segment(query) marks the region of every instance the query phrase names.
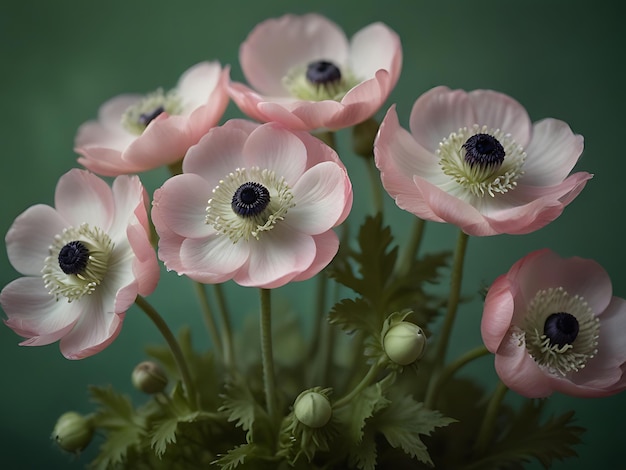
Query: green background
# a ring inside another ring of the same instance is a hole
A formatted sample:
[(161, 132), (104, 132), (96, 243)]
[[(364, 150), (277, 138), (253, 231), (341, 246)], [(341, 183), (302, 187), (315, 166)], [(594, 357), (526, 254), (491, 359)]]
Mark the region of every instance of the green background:
[[(577, 168), (595, 173), (594, 179), (558, 220), (532, 235), (470, 239), (463, 293), (470, 295), (508, 269), (513, 262), (533, 250), (548, 246), (562, 255), (595, 258), (612, 275), (615, 295), (626, 297), (624, 241), (624, 115), (626, 74), (623, 63), (625, 9), (622, 2), (524, 1), (393, 1), (379, 2), (347, 1), (160, 1), (50, 1), (4, 0), (0, 6), (1, 106), (0, 232), (5, 234), (15, 217), (33, 203), (51, 203), (57, 179), (76, 164), (72, 148), (76, 127), (95, 116), (100, 103), (122, 92), (145, 92), (174, 85), (180, 74), (195, 62), (215, 59), (232, 66), (232, 79), (244, 80), (238, 62), (238, 47), (258, 21), (288, 13), (320, 12), (341, 25), (349, 35), (373, 21), (384, 21), (402, 37), (405, 64), (399, 82), (379, 116), (394, 102), (405, 128), (413, 101), (426, 90), (440, 84), (463, 89), (490, 88), (512, 95), (525, 106), (534, 121), (548, 116), (563, 119), (585, 138), (585, 152)], [(95, 449), (93, 444), (78, 461), (61, 453), (48, 438), (57, 416), (66, 410), (91, 411), (86, 385), (109, 383), (137, 399), (128, 378), (134, 365), (144, 358), (143, 344), (161, 342), (155, 329), (137, 309), (130, 310), (119, 338), (104, 352), (82, 361), (65, 361), (56, 344), (37, 348), (19, 348), (19, 337), (6, 327), (0, 327), (0, 467), (7, 469), (82, 468)], [(576, 410), (579, 424), (588, 427), (578, 459), (555, 465), (557, 469), (612, 468), (623, 456), (623, 425), (626, 396), (589, 400), (555, 396), (549, 400), (550, 411)], [(150, 299), (161, 308), (173, 330), (188, 322), (198, 330), (198, 345), (208, 346), (189, 283), (165, 271), (160, 286)], [(479, 344), (480, 303), (464, 304), (452, 343), (457, 352)], [(367, 210), (369, 195), (360, 162), (346, 156), (353, 180), (357, 212)], [(456, 228), (432, 223), (427, 227), (425, 249), (450, 247), (456, 236)], [(242, 316), (256, 309), (257, 294), (248, 288), (228, 291), (235, 310)], [(471, 370), (491, 385), (496, 380), (490, 357)], [(0, 287), (18, 276), (0, 250)], [(311, 296), (311, 283), (301, 283), (297, 290), (279, 289), (277, 295), (288, 300), (300, 295)], [(164, 180), (166, 172), (158, 169), (141, 178), (151, 193)], [(387, 199), (386, 213), (399, 227), (410, 218)], [(225, 117), (242, 116), (232, 104)]]

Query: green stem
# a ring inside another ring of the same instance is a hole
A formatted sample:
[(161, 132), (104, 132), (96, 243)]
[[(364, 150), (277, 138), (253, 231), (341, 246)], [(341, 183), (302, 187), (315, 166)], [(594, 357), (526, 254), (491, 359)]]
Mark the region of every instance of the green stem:
[(500, 410), (500, 406), (507, 391), (509, 388), (500, 381), (497, 386), (489, 402), (475, 444), (474, 451), (477, 456), (482, 455), (486, 450), (493, 436), (496, 421)]
[(276, 418), (276, 393), (274, 365), (272, 347), (271, 320), (271, 290), (262, 288), (260, 291), (261, 315), (260, 324), (261, 348), (263, 369), (264, 385), (267, 411), (271, 418)]
[(235, 359), (233, 337), (230, 321), (230, 316), (224, 293), (221, 284), (215, 284), (214, 288), (222, 325), (223, 329), (222, 342), (223, 340), (223, 347), (224, 361), (227, 368), (232, 371), (235, 366), (234, 357)]
[(467, 352), (445, 367), (441, 373), (438, 380), (437, 389), (435, 393), (444, 386), (447, 381), (459, 370), (464, 366), (474, 360), (490, 353), (484, 346), (480, 346)]
[(465, 255), (469, 236), (460, 230), (458, 236), (450, 282), (450, 289), (446, 314), (444, 318), (434, 355), (434, 365), (426, 397), (425, 403), (427, 407), (432, 409), (436, 398), (435, 393), (438, 389), (438, 383), (441, 370), (444, 363), (451, 332), (455, 321), (461, 291), (463, 270)]
[(378, 170), (375, 165), (375, 162), (373, 158), (366, 160), (366, 166), (371, 185), (372, 194), (372, 199), (374, 211), (375, 214), (383, 212), (383, 196), (380, 178), (380, 174)]
[(135, 301), (138, 306), (143, 310), (156, 326), (167, 343), (175, 360), (184, 385), (188, 394), (192, 410), (197, 410), (199, 407), (198, 402), (198, 398), (194, 384), (191, 377), (187, 363), (179, 344), (167, 324), (155, 309), (143, 298), (143, 297), (138, 296)]
[(196, 282), (194, 284), (199, 297), (204, 318), (212, 342), (218, 354), (221, 354), (225, 359), (224, 349), (212, 309), (211, 308), (205, 286), (206, 285)]
[(422, 241), (425, 227), (425, 220), (415, 216), (411, 234), (404, 253), (401, 259), (402, 259), (400, 267), (398, 270), (398, 274), (400, 277), (408, 274), (412, 265), (415, 261)]
[(344, 406), (348, 404), (360, 393), (375, 379), (381, 368), (380, 364), (374, 363), (370, 368), (366, 375), (362, 379), (355, 387), (354, 389), (342, 398), (338, 400), (334, 403), (334, 408), (338, 408)]

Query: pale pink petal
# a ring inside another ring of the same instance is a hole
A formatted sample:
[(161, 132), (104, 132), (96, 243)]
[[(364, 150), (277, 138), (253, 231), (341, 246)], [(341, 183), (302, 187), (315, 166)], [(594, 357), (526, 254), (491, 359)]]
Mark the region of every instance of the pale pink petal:
[(202, 177), (192, 173), (173, 176), (166, 181), (161, 188), (155, 191), (153, 202), (153, 212), (160, 212), (159, 220), (154, 220), (156, 230), (159, 234), (162, 229), (162, 223), (166, 224), (168, 228), (180, 236), (197, 238), (207, 236), (213, 232), (212, 226), (206, 224), (206, 208), (212, 189)]
[(196, 108), (189, 117), (189, 126), (194, 142), (198, 142), (203, 135), (210, 129), (216, 126), (223, 115), (229, 103), (228, 89), (228, 85), (230, 81), (230, 67), (226, 66), (221, 72), (215, 85), (207, 99), (204, 100), (204, 104)]
[(196, 143), (187, 118), (183, 116), (169, 116), (163, 113), (148, 125), (144, 132), (133, 141), (124, 152), (122, 158), (131, 165), (146, 168), (154, 168), (172, 163), (182, 159), (189, 148)]
[(554, 391), (550, 383), (549, 377), (541, 370), (527, 351), (524, 345), (519, 343), (518, 339), (514, 338), (509, 335), (504, 339), (499, 348), (495, 357), (495, 369), (503, 383), (509, 388), (523, 396), (530, 398), (542, 398), (551, 395)]
[[(302, 102), (297, 105), (292, 107), (291, 111), (293, 115), (304, 123), (307, 129), (316, 129), (325, 128), (333, 130), (348, 126), (357, 123), (349, 121), (355, 118), (350, 116), (344, 117), (344, 113), (349, 110), (343, 104), (332, 100), (325, 100), (314, 102)], [(259, 109), (266, 110), (265, 105), (261, 105)], [(366, 119), (367, 115), (360, 120)], [(346, 122), (350, 124), (341, 125)]]
[(390, 194), (390, 190), (386, 186), (386, 178), (403, 178), (412, 183), (412, 175), (418, 175), (429, 180), (434, 184), (443, 183), (445, 175), (441, 172), (438, 162), (438, 157), (421, 146), (410, 133), (400, 126), (394, 104), (388, 111), (380, 126), (379, 131), (374, 143), (374, 150), (376, 165), (381, 170), (383, 183)]
[(114, 181), (112, 187), (112, 192), (114, 200), (116, 216), (108, 231), (108, 235), (115, 241), (120, 237), (126, 238), (126, 231), (129, 223), (138, 222), (143, 225), (145, 231), (149, 230), (149, 225), (147, 217), (147, 196), (141, 182), (137, 176), (119, 176)]
[[(137, 286), (133, 288), (135, 291), (134, 296), (139, 295), (146, 296), (152, 293), (155, 289), (158, 283), (160, 275), (160, 271), (155, 251), (145, 230), (139, 225), (129, 226), (127, 235), (129, 243), (136, 258), (133, 264), (133, 273)], [(116, 307), (116, 311), (119, 311), (119, 307)]]
[(504, 94), (490, 90), (476, 90), (469, 93), (469, 98), (473, 107), (476, 120), (475, 124), (482, 126), (487, 126), (488, 129), (499, 129), (506, 134), (511, 134), (516, 143), (525, 148), (530, 141), (532, 130), (532, 125), (529, 117), (524, 107), (518, 102), (512, 98)]
[(117, 336), (121, 330), (124, 315), (114, 313), (105, 309), (101, 302), (92, 302), (88, 309), (81, 315), (73, 330), (61, 339), (60, 344), (60, 348), (63, 355), (68, 359), (81, 359), (95, 354), (106, 348)]
[(488, 350), (494, 353), (498, 350), (503, 339), (507, 333), (511, 324), (515, 307), (510, 284), (506, 276), (500, 276), (492, 285), (489, 289), (485, 300), (483, 313), (481, 321), (481, 332), (483, 341)]
[(206, 104), (208, 98), (217, 86), (221, 79), (222, 69), (218, 62), (201, 62), (191, 67), (184, 72), (179, 79), (176, 89), (177, 95), (181, 98), (183, 107), (188, 115), (196, 108)]
[(528, 155), (524, 165), (524, 184), (535, 186), (551, 186), (560, 184), (568, 175), (574, 167), (582, 153), (584, 146), (584, 140), (582, 136), (573, 134), (570, 128), (565, 122), (553, 119), (545, 119), (534, 124), (532, 139), (526, 149)]
[(193, 279), (205, 283), (220, 283), (232, 278), (249, 258), (251, 249), (250, 244), (243, 241), (234, 244), (227, 236), (217, 234), (201, 239), (184, 239), (180, 251), (180, 258), (183, 269), (178, 274), (184, 274)]
[(293, 231), (283, 225), (263, 234), (258, 246), (255, 246), (251, 254), (248, 265), (234, 276), (234, 280), (241, 285), (251, 287), (274, 288), (284, 285), (310, 267), (314, 262), (316, 254), (316, 246), (311, 236)]
[[(303, 120), (292, 112), (291, 108), (296, 108), (306, 106), (311, 103), (298, 101), (293, 105), (288, 107), (281, 103), (264, 101), (248, 103), (250, 107), (241, 107), (242, 111), (254, 118), (264, 122), (278, 122), (288, 128), (295, 130), (311, 130), (309, 123)], [(320, 115), (311, 111), (309, 115), (315, 117)], [(300, 113), (307, 117), (305, 110)], [(337, 109), (335, 105), (331, 105), (335, 111)], [(251, 112), (247, 111), (252, 108)]]
[(249, 126), (233, 125), (226, 125), (210, 130), (196, 145), (190, 148), (183, 162), (183, 173), (194, 173), (204, 178), (211, 190), (217, 186), (222, 179), (239, 167), (243, 167), (243, 147), (250, 132)]
[(402, 59), (402, 50), (400, 40), (397, 34), (389, 28), (384, 23), (373, 23), (357, 32), (351, 40), (350, 51), (350, 67), (357, 77), (363, 80), (368, 78), (372, 78), (378, 70), (383, 69), (389, 71), (393, 78), (393, 86), (399, 77)]
[(419, 144), (430, 152), (435, 153), (441, 141), (452, 133), (464, 127), (470, 127), (478, 123), (472, 104), (467, 93), (462, 90), (451, 90), (447, 87), (439, 86), (428, 91), (419, 97), (414, 104), (410, 116), (410, 130), (415, 139)]
[(314, 260), (310, 267), (292, 279), (292, 281), (303, 281), (311, 278), (328, 266), (337, 253), (339, 246), (339, 240), (336, 234), (331, 230), (330, 230), (321, 234), (312, 236), (316, 247), (316, 255)]
[(289, 210), (287, 222), (294, 230), (311, 235), (316, 235), (331, 229), (344, 212), (346, 204), (346, 196), (351, 193), (349, 183), (344, 170), (331, 161), (319, 164), (307, 171), (292, 189), (296, 203), (295, 207)]
[(69, 303), (64, 299), (57, 300), (46, 291), (41, 277), (23, 277), (10, 282), (2, 291), (0, 295), (0, 303), (8, 318), (5, 323), (18, 334), (25, 337), (45, 336), (51, 339), (48, 343), (58, 340), (60, 336), (52, 339), (56, 334), (61, 335), (67, 328), (73, 324), (81, 313), (81, 309), (77, 302)]
[(268, 125), (259, 127), (252, 132), (246, 141), (243, 149), (244, 167), (255, 167), (272, 170), (278, 176), (283, 178), (290, 186), (296, 183), (305, 170), (307, 157), (306, 148), (302, 141), (290, 131), (275, 124)]
[(6, 235), (5, 240), (7, 253), (9, 260), (15, 269), (21, 273), (27, 275), (39, 276), (44, 265), (44, 260), (49, 254), (49, 248), (53, 241), (55, 236), (61, 234), (68, 224), (58, 213), (55, 209), (47, 205), (39, 204), (29, 208), (16, 218)]
[(318, 60), (329, 60), (340, 66), (346, 63), (348, 54), (348, 41), (339, 27), (327, 19), (317, 14), (310, 14), (302, 16), (286, 15), (280, 18), (267, 20), (257, 25), (241, 46), (239, 56), (242, 69), (247, 81), (263, 94), (278, 96), (288, 96), (287, 90), (282, 86), (282, 79), (295, 66), (307, 66), (310, 62)]
[(114, 212), (114, 204), (111, 189), (105, 181), (88, 172), (77, 169), (73, 169), (61, 176), (58, 182), (55, 193), (55, 206), (60, 215), (74, 227), (78, 227), (83, 223), (99, 227), (104, 230), (108, 229), (113, 220)]

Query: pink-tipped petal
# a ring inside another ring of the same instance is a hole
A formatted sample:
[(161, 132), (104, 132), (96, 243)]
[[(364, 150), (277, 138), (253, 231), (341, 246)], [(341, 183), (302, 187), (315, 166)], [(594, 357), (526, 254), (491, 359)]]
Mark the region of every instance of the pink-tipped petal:
[(111, 188), (101, 179), (89, 172), (73, 169), (66, 173), (60, 178), (55, 191), (55, 207), (61, 216), (75, 227), (79, 227), (83, 222), (108, 230), (114, 215), (114, 206)]

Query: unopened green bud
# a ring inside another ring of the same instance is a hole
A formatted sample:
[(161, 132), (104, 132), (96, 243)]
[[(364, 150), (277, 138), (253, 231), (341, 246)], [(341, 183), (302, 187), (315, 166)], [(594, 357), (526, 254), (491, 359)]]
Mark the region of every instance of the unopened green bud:
[(133, 385), (139, 390), (147, 394), (155, 394), (163, 391), (167, 385), (168, 379), (164, 372), (158, 364), (150, 361), (144, 361), (136, 366), (131, 377)]
[(87, 447), (93, 437), (94, 429), (90, 420), (76, 412), (71, 411), (65, 413), (59, 417), (53, 430), (52, 437), (63, 450), (74, 453), (78, 453)]
[(400, 365), (405, 366), (413, 363), (422, 357), (426, 348), (426, 338), (421, 328), (413, 323), (409, 322), (401, 321), (390, 328), (385, 335), (383, 341), (383, 345), (385, 352), (391, 361)]
[(294, 406), (294, 413), (297, 420), (303, 424), (312, 428), (319, 428), (324, 426), (330, 421), (332, 414), (332, 408), (329, 399), (323, 393), (307, 390), (299, 395), (295, 401)]

